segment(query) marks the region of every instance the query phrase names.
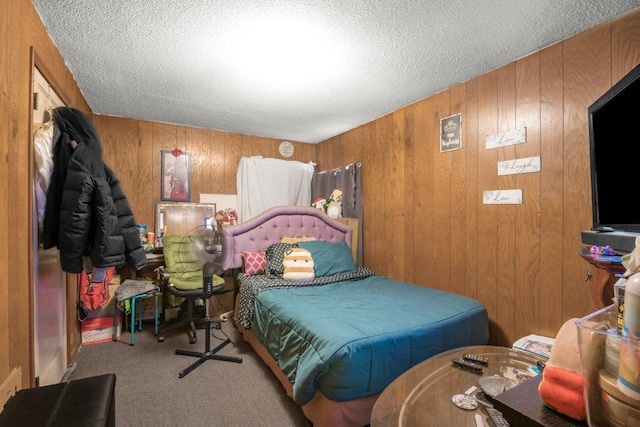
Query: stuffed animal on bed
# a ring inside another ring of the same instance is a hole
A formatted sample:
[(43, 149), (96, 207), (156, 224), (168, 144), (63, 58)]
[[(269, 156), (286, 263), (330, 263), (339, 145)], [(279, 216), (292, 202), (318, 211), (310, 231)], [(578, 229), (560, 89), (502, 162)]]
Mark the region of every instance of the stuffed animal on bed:
[(296, 247), (292, 247), (286, 251), (283, 261), (283, 279), (291, 281), (307, 281), (315, 279), (314, 262), (309, 251), (305, 249)]
[(342, 218), (342, 191), (339, 189), (334, 189), (330, 197), (326, 202), (325, 207), (325, 212), (332, 218)]

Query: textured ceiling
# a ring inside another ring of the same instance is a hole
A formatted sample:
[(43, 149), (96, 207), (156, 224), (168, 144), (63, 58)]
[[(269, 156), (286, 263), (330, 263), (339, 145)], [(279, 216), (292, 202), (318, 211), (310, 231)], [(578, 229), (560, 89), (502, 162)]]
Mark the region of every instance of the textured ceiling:
[(170, 123), (311, 143), (317, 143), (524, 56), (640, 6), (640, 0), (386, 0), (293, 0), (289, 1), (229, 0), (33, 0), (33, 3), (94, 113)]

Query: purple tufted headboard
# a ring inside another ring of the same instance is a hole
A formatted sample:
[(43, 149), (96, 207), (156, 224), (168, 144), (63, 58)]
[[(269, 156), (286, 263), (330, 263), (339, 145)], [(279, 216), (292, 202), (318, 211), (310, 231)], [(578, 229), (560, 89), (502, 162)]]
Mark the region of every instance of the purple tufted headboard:
[(312, 207), (285, 206), (271, 208), (244, 223), (228, 227), (223, 229), (223, 244), (222, 265), (225, 270), (243, 267), (242, 251), (265, 251), (271, 244), (279, 242), (282, 237), (292, 237), (296, 235), (302, 235), (332, 242), (346, 241), (350, 246), (352, 232), (350, 227), (333, 219), (321, 211)]

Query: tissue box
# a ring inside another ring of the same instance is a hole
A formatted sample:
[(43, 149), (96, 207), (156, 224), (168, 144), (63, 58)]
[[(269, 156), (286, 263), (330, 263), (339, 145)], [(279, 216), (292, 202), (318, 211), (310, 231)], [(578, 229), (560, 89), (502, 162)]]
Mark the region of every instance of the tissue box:
[[(584, 381), (584, 394), (586, 401), (587, 419), (590, 426), (627, 425), (638, 425), (640, 421), (640, 402), (630, 398), (620, 391), (616, 386), (617, 368), (621, 336), (617, 333), (617, 323), (618, 309), (616, 304), (613, 304), (576, 321)], [(628, 344), (640, 346), (637, 340), (629, 339)]]

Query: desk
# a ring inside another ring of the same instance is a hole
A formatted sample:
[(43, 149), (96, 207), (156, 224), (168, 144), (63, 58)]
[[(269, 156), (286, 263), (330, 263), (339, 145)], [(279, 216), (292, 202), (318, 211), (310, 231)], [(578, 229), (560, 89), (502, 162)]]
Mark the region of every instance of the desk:
[[(485, 412), (479, 408), (475, 410), (464, 410), (453, 404), (452, 397), (457, 394), (463, 394), (473, 386), (477, 386), (480, 377), (496, 374), (513, 378), (520, 383), (529, 378), (531, 374), (526, 374), (529, 366), (535, 366), (538, 359), (520, 352), (516, 352), (508, 348), (493, 346), (471, 346), (445, 352), (435, 356), (415, 366), (393, 381), (383, 392), (378, 399), (372, 411), (371, 427), (396, 426), (476, 426), (474, 416), (478, 413), (485, 417), (485, 425), (491, 425)], [(451, 359), (461, 357), (467, 352), (487, 357), (489, 361), (488, 366), (484, 368), (481, 375), (465, 370), (452, 367)]]
[(147, 265), (136, 272), (128, 263), (124, 265), (121, 272), (122, 281), (127, 279), (144, 280), (157, 280), (157, 275), (155, 271), (159, 266), (164, 266), (165, 262), (163, 253), (146, 253)]

